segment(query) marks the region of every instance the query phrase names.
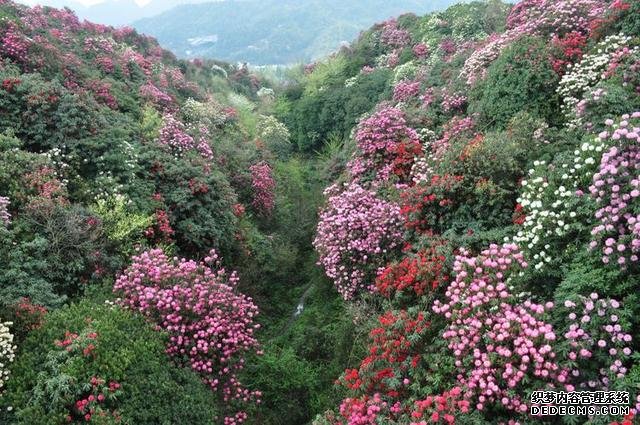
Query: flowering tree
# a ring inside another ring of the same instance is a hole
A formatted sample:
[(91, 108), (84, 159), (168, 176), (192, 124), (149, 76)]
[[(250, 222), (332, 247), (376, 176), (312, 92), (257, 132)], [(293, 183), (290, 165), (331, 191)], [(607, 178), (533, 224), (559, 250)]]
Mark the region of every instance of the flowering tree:
[(14, 353), (16, 349), (15, 345), (13, 345), (13, 334), (11, 333), (9, 327), (14, 323), (8, 322), (0, 322), (0, 395), (2, 394), (4, 386), (10, 374), (9, 364), (13, 362), (15, 355)]
[[(567, 381), (569, 371), (560, 366), (553, 346), (556, 336), (552, 326), (544, 321), (544, 313), (553, 307), (553, 302), (542, 305), (526, 301), (520, 304), (511, 293), (506, 283), (512, 273), (528, 266), (515, 244), (500, 245), (492, 245), (476, 257), (469, 256), (463, 249), (456, 259), (453, 270), (456, 277), (447, 290), (445, 303), (436, 300), (432, 308), (435, 312), (444, 316), (449, 324), (442, 335), (448, 342), (460, 372), (457, 378), (464, 391), (464, 399), (475, 402), (476, 410), (483, 410), (486, 406), (496, 403), (507, 409), (523, 413), (528, 410), (523, 393), (531, 388), (530, 380), (539, 381), (537, 389), (546, 386), (555, 387)], [(573, 386), (567, 385), (567, 390), (572, 390)]]
[(252, 185), (254, 192), (254, 198), (252, 204), (256, 210), (263, 214), (268, 215), (272, 212), (274, 207), (275, 195), (274, 191), (276, 183), (273, 177), (271, 168), (269, 164), (265, 162), (252, 165), (250, 168), (252, 179)]
[[(259, 310), (249, 298), (237, 292), (236, 287), (239, 279), (235, 271), (229, 274), (221, 267), (218, 255), (213, 251), (201, 262), (167, 257), (161, 249), (154, 249), (133, 257), (131, 266), (115, 281), (114, 290), (122, 295), (122, 305), (145, 315), (171, 336), (166, 350), (175, 360), (199, 373), (212, 390), (220, 392), (225, 402), (239, 401), (246, 402), (260, 396), (260, 392), (244, 388), (236, 375), (244, 366), (244, 354), (251, 351), (258, 351), (258, 343), (254, 334), (260, 326), (253, 321)], [(245, 415), (240, 411), (235, 420), (241, 422)]]
[[(421, 151), (421, 146), (417, 133), (411, 128), (407, 126), (404, 114), (399, 108), (386, 107), (379, 110), (358, 124), (355, 137), (358, 150), (355, 157), (348, 165), (351, 175), (356, 178), (360, 178), (373, 174), (373, 179), (379, 181), (386, 181), (394, 174), (402, 180), (407, 180), (413, 160)], [(409, 153), (408, 157), (405, 153)]]
[(351, 299), (359, 290), (372, 289), (373, 278), (377, 272), (386, 262), (395, 248), (399, 246), (402, 234), (401, 227), (400, 209), (398, 205), (379, 199), (373, 191), (367, 190), (355, 183), (345, 185), (343, 191), (335, 184), (324, 191), (328, 198), (327, 205), (321, 213), (314, 245), (320, 255), (320, 263), (324, 268), (326, 273), (333, 281), (344, 299)]

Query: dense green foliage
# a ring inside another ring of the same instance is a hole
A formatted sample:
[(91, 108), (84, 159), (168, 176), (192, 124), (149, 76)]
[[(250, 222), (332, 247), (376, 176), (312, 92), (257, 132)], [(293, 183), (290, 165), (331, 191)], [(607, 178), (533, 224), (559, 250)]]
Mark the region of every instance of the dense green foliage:
[[(65, 423), (67, 415), (75, 416), (74, 403), (92, 394), (91, 379), (95, 377), (105, 381), (119, 383), (120, 387), (114, 399), (108, 401), (108, 409), (122, 418), (122, 423), (139, 424), (172, 424), (180, 422), (216, 424), (217, 411), (214, 400), (195, 374), (190, 371), (173, 367), (164, 353), (164, 336), (155, 331), (142, 319), (113, 306), (95, 304), (89, 300), (51, 312), (45, 324), (30, 335), (20, 349), (25, 353), (18, 358), (13, 368), (13, 377), (2, 400), (3, 412), (14, 405), (16, 422), (20, 424), (42, 424)], [(97, 335), (90, 340), (96, 348), (87, 356), (81, 350), (67, 353), (56, 342), (64, 341), (66, 332), (82, 336), (92, 332)]]
[[(152, 39), (125, 28), (115, 29), (80, 21), (67, 10), (29, 8), (0, 0), (0, 349), (1, 417), (5, 423), (171, 423), (364, 425), (542, 423), (527, 412), (533, 390), (628, 390), (631, 408), (640, 409), (638, 389), (640, 226), (639, 222), (640, 44), (636, 3), (619, 0), (526, 0), (514, 6), (496, 0), (464, 3), (424, 16), (406, 14), (372, 26), (350, 45), (316, 63), (292, 68), (278, 84), (243, 67), (212, 60), (178, 60)], [(313, 32), (341, 36), (318, 2), (265, 4), (249, 18), (254, 1), (228, 2), (175, 9), (175, 24), (154, 28), (187, 38), (203, 35), (200, 23), (221, 28), (217, 20), (242, 19), (241, 36), (219, 33), (217, 42), (200, 46), (224, 57), (217, 47), (244, 57), (254, 34), (267, 41), (254, 50), (253, 60), (291, 61), (290, 53), (315, 41), (295, 34)], [(331, 3), (332, 13), (365, 20), (393, 4)], [(634, 418), (608, 414), (591, 422), (631, 424)], [(587, 417), (564, 418), (557, 423), (583, 423)], [(180, 22), (191, 13), (199, 14), (189, 26)], [(273, 19), (288, 30), (271, 31)]]

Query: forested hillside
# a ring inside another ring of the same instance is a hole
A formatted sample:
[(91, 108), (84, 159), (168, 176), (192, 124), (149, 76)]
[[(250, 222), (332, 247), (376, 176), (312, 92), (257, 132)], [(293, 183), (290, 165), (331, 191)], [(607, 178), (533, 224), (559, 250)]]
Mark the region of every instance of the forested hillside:
[(335, 0), (225, 0), (195, 5), (180, 5), (156, 16), (134, 21), (133, 26), (140, 31), (157, 37), (160, 42), (179, 56), (184, 58), (203, 57), (245, 62), (255, 65), (290, 65), (323, 57), (355, 39), (360, 32), (374, 23), (405, 12), (424, 13), (444, 8), (453, 3), (453, 0), (353, 0), (349, 1)]
[[(276, 84), (244, 68), (212, 60), (179, 60), (151, 38), (134, 31), (81, 22), (67, 10), (27, 7), (0, 0), (0, 424), (261, 424), (370, 425), (591, 423), (634, 424), (640, 407), (639, 321), (640, 183), (640, 3), (629, 0), (524, 0), (514, 6), (494, 0), (462, 4), (425, 16), (408, 14), (374, 25), (350, 45), (323, 60), (291, 70), (285, 82)], [(531, 416), (532, 393), (540, 390), (629, 392), (629, 415)]]

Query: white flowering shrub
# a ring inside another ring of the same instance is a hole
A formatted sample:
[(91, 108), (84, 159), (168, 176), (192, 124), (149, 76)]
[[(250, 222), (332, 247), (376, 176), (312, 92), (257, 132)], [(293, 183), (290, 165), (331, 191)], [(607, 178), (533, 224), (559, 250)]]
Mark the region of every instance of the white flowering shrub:
[(393, 81), (391, 85), (394, 86), (399, 82), (405, 80), (412, 80), (415, 78), (419, 68), (414, 61), (410, 61), (398, 66), (394, 71), (394, 76)]
[(290, 153), (292, 148), (290, 138), (290, 133), (286, 126), (271, 115), (260, 115), (257, 128), (258, 136), (274, 154), (280, 157), (285, 157)]
[(16, 347), (13, 343), (14, 337), (9, 328), (13, 323), (11, 322), (0, 322), (0, 395), (3, 390), (10, 373), (9, 366), (14, 360)]
[(570, 128), (575, 128), (583, 125), (582, 112), (586, 101), (593, 101), (594, 95), (596, 100), (606, 94), (596, 87), (598, 83), (608, 78), (614, 70), (617, 63), (625, 56), (638, 51), (638, 46), (629, 48), (632, 38), (622, 34), (609, 36), (596, 46), (593, 53), (584, 56), (580, 62), (572, 66), (568, 64), (568, 71), (562, 78), (556, 91), (562, 98), (561, 108)]
[(193, 124), (202, 124), (208, 127), (222, 127), (228, 119), (228, 114), (225, 110), (224, 106), (218, 102), (212, 99), (206, 102), (199, 102), (191, 98), (186, 100), (181, 109), (182, 116), (184, 117), (186, 123)]
[(591, 178), (597, 169), (602, 154), (609, 144), (609, 139), (597, 136), (584, 143), (571, 154), (558, 158), (551, 163), (544, 161), (535, 161), (532, 169), (528, 170), (527, 177), (521, 182), (522, 188), (518, 201), (525, 216), (522, 226), (512, 240), (520, 246), (535, 270), (540, 270), (554, 260), (554, 252), (563, 250), (567, 243), (575, 239), (575, 234), (587, 230), (594, 208), (591, 201), (585, 193)]

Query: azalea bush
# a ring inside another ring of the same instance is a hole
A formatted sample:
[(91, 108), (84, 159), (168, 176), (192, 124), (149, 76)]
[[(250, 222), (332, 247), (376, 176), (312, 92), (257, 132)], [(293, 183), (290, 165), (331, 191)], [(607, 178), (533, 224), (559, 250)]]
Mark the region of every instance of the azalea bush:
[(381, 395), (392, 404), (397, 400), (401, 400), (411, 391), (409, 386), (414, 378), (418, 373), (422, 358), (421, 354), (429, 333), (430, 323), (426, 312), (413, 310), (389, 311), (378, 318), (378, 326), (370, 331), (369, 355), (363, 359), (358, 369), (347, 369), (341, 379), (341, 383), (348, 388), (358, 394)]
[(572, 364), (571, 373), (573, 381), (578, 383), (576, 387), (591, 391), (596, 388), (608, 389), (612, 387), (619, 387), (623, 382), (628, 370), (629, 362), (632, 351), (632, 336), (628, 334), (629, 326), (627, 314), (621, 303), (614, 299), (603, 299), (596, 293), (592, 293), (588, 296), (573, 297), (577, 301), (565, 300), (564, 306), (568, 312), (567, 317), (568, 327), (564, 335), (569, 343), (568, 357)]
[[(634, 265), (638, 260), (637, 254), (640, 250), (639, 226), (636, 206), (634, 201), (640, 194), (637, 186), (640, 185), (638, 170), (640, 169), (640, 157), (637, 151), (637, 144), (640, 140), (640, 128), (634, 125), (640, 117), (640, 111), (630, 115), (624, 115), (619, 125), (610, 136), (614, 144), (609, 150), (603, 153), (598, 171), (593, 176), (593, 183), (589, 187), (590, 194), (595, 198), (598, 209), (594, 215), (600, 222), (591, 232), (594, 238), (590, 245), (591, 249), (600, 246), (602, 250), (602, 261), (606, 263), (613, 262), (625, 268), (628, 263)], [(609, 136), (609, 132), (604, 132), (602, 136)]]
[(252, 185), (254, 193), (254, 198), (252, 204), (257, 211), (264, 215), (268, 215), (272, 212), (274, 207), (275, 187), (275, 181), (272, 175), (272, 170), (268, 163), (264, 162), (252, 165), (250, 169), (252, 177)]
[(6, 382), (10, 374), (9, 366), (14, 360), (16, 347), (13, 343), (13, 339), (14, 337), (9, 327), (14, 324), (11, 322), (4, 322), (0, 324), (0, 395), (3, 393), (6, 386)]
[(492, 245), (477, 257), (469, 256), (465, 251), (456, 257), (453, 270), (456, 277), (447, 290), (445, 302), (435, 301), (433, 308), (435, 312), (444, 316), (449, 324), (442, 335), (449, 343), (449, 347), (456, 360), (456, 365), (459, 369), (457, 380), (464, 389), (464, 398), (474, 403), (477, 411), (493, 405), (523, 413), (528, 410), (523, 393), (530, 387), (527, 381), (536, 380), (535, 388), (562, 388), (566, 383), (566, 390), (575, 389), (568, 382), (568, 370), (560, 364), (554, 347), (557, 337), (552, 325), (545, 320), (544, 314), (553, 307), (553, 302), (542, 305), (530, 301), (518, 302), (507, 285), (508, 280), (512, 273), (528, 266), (523, 255), (513, 243), (500, 246)]
[(400, 207), (396, 204), (379, 199), (374, 192), (363, 188), (356, 183), (352, 183), (341, 188), (336, 185), (330, 187), (324, 192), (328, 203), (321, 213), (314, 244), (320, 255), (319, 261), (328, 277), (332, 279), (342, 297), (350, 300), (359, 292), (373, 289), (372, 279), (400, 245), (402, 234)]
[(448, 269), (446, 263), (447, 246), (446, 241), (435, 239), (427, 247), (411, 254), (406, 254), (402, 260), (389, 265), (376, 277), (376, 290), (382, 295), (390, 298), (408, 296), (419, 296), (428, 295), (448, 282)]
[[(178, 363), (201, 375), (205, 383), (227, 403), (238, 401), (246, 403), (260, 396), (260, 392), (243, 387), (236, 374), (244, 367), (244, 355), (248, 352), (259, 351), (259, 346), (254, 334), (260, 325), (253, 321), (259, 310), (249, 298), (235, 291), (239, 278), (235, 272), (227, 273), (220, 265), (220, 259), (213, 250), (203, 262), (168, 257), (159, 248), (132, 257), (132, 263), (116, 281), (114, 290), (122, 295), (122, 305), (145, 316), (170, 335), (166, 351)], [(241, 422), (245, 415), (241, 412), (232, 415)]]
[[(383, 108), (359, 123), (356, 131), (355, 138), (358, 149), (355, 157), (348, 165), (350, 173), (354, 178), (361, 179), (365, 178), (377, 181), (387, 181), (394, 175), (402, 180), (406, 179), (409, 170), (413, 161), (413, 157), (420, 153), (421, 149), (417, 133), (411, 128), (407, 126), (404, 114), (399, 108)], [(404, 151), (408, 151), (409, 155), (404, 161), (408, 162), (407, 166), (402, 166), (402, 158)]]

